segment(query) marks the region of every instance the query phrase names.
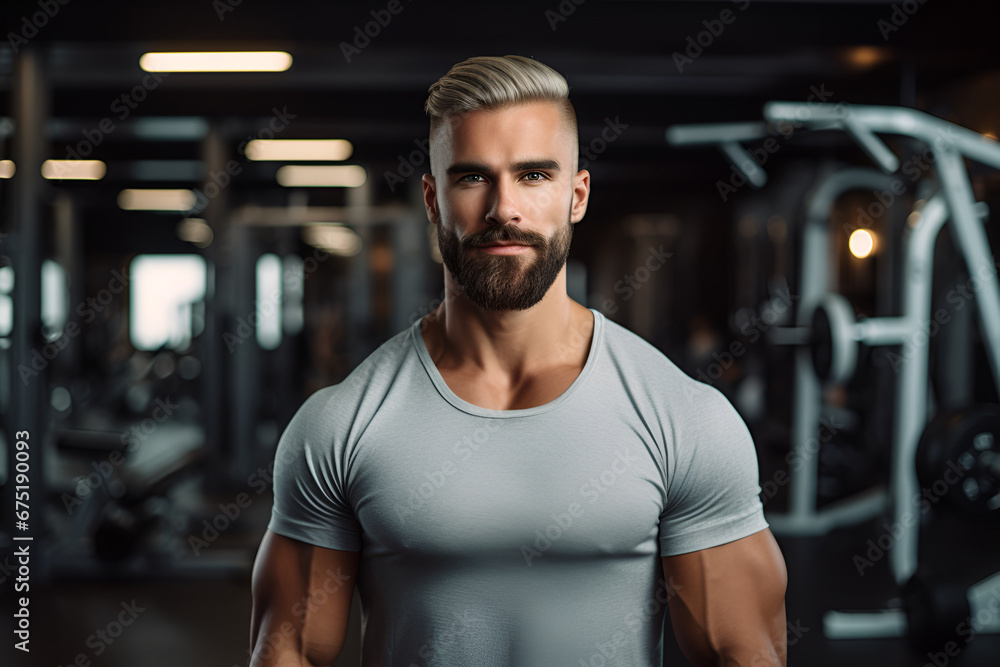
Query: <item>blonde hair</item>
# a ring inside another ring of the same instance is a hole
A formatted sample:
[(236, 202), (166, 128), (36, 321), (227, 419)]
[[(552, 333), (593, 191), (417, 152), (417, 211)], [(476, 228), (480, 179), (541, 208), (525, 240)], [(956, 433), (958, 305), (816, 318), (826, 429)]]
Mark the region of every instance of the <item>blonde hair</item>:
[(577, 136), (577, 124), (575, 110), (569, 99), (569, 87), (564, 77), (551, 68), (533, 59), (515, 55), (472, 57), (453, 66), (447, 74), (430, 86), (424, 108), (430, 119), (430, 135), (446, 119), (465, 112), (480, 110), (493, 110), (520, 103), (539, 101), (550, 101), (559, 105), (573, 135)]

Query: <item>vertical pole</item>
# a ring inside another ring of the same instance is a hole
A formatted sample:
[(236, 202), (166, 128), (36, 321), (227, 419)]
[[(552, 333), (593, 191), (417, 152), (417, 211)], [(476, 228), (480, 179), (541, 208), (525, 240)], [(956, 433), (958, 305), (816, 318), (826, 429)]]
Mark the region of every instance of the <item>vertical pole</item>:
[(347, 200), (355, 230), (361, 236), (362, 246), (360, 252), (350, 259), (349, 273), (350, 279), (348, 293), (348, 338), (350, 342), (351, 368), (357, 367), (371, 352), (372, 330), (372, 279), (370, 254), (372, 250), (373, 238), (371, 231), (371, 194), (370, 181), (366, 181), (365, 185), (347, 190)]
[[(15, 57), (12, 94), (15, 129), (12, 155), (16, 170), (12, 180), (11, 221), (15, 233), (11, 242), (14, 273), (12, 350), (13, 368), (11, 413), (4, 419), (8, 461), (8, 478), (3, 490), (4, 531), (15, 538), (40, 536), (44, 532), (42, 508), (45, 500), (43, 477), (44, 410), (46, 389), (46, 365), (33, 363), (40, 357), (44, 360), (41, 321), (40, 286), (43, 179), (40, 172), (46, 149), (44, 129), (48, 112), (46, 81), (42, 56), (35, 50), (26, 48)], [(17, 484), (28, 487), (30, 511), (26, 531), (15, 517), (15, 474), (27, 464), (27, 484)], [(32, 568), (33, 581), (44, 580), (45, 570)], [(38, 554), (41, 544), (36, 541), (16, 543), (28, 544), (31, 553)], [(18, 450), (17, 441), (27, 443), (27, 449)], [(44, 565), (44, 560), (33, 561)]]
[(206, 168), (206, 178), (203, 188), (204, 195), (216, 194), (208, 199), (202, 215), (213, 231), (214, 242), (208, 247), (207, 257), (209, 278), (206, 293), (205, 324), (204, 332), (199, 341), (199, 354), (203, 369), (201, 392), (205, 418), (206, 444), (209, 463), (207, 477), (208, 486), (217, 489), (225, 479), (227, 443), (231, 441), (228, 427), (227, 372), (230, 364), (229, 351), (222, 336), (236, 333), (230, 329), (230, 273), (229, 258), (232, 240), (227, 217), (226, 194), (223, 188), (209, 191), (210, 175), (224, 169), (224, 149), (217, 127), (212, 127), (204, 139), (201, 148), (201, 155)]
[(410, 191), (410, 199), (412, 206), (412, 213), (394, 221), (391, 230), (395, 263), (393, 269), (393, 334), (409, 327), (418, 316), (421, 306), (427, 306), (426, 279), (431, 261), (427, 230), (427, 221), (422, 201), (421, 181), (415, 179)]

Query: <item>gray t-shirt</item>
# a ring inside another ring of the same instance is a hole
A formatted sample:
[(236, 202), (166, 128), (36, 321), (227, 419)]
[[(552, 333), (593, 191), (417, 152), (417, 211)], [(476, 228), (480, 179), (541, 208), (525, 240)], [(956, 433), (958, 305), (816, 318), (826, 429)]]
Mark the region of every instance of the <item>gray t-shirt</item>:
[(490, 410), (466, 402), (449, 389), (430, 357), (417, 322), (383, 344), (339, 384), (319, 390), (303, 404), (281, 438), (275, 459), (273, 513), (268, 527), (276, 533), (321, 547), (362, 552), (357, 584), (363, 607), (363, 666), (662, 665), (662, 628), (671, 582), (665, 582), (660, 557), (692, 552), (746, 537), (767, 527), (761, 502), (756, 452), (745, 423), (720, 391), (690, 378), (645, 340), (593, 310), (595, 325), (589, 355), (581, 374), (563, 394), (545, 405), (515, 410)]

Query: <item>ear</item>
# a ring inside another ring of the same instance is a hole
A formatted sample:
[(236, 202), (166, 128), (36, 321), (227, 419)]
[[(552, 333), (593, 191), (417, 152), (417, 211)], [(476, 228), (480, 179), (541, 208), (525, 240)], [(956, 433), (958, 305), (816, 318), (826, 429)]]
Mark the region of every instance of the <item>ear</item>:
[(580, 170), (573, 176), (573, 195), (570, 220), (572, 223), (576, 223), (583, 219), (586, 212), (589, 199), (590, 185), (590, 175), (588, 170)]
[(439, 224), (440, 218), (436, 196), (436, 182), (434, 177), (429, 173), (425, 173), (422, 177), (423, 198), (428, 219), (434, 224)]

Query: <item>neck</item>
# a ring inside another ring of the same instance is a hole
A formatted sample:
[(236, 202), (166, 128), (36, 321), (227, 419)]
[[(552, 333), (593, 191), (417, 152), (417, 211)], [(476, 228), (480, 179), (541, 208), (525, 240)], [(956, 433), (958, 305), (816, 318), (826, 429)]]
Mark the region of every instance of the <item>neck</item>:
[(566, 293), (564, 267), (544, 298), (529, 309), (517, 311), (484, 311), (464, 296), (447, 271), (445, 275), (446, 298), (440, 307), (427, 316), (425, 341), (432, 358), (439, 369), (477, 370), (492, 378), (508, 378), (512, 383), (550, 367), (574, 363), (587, 356), (594, 316), (583, 306), (570, 299)]

